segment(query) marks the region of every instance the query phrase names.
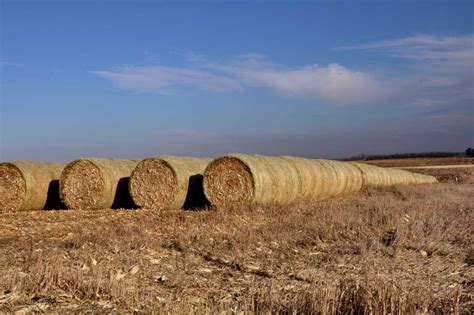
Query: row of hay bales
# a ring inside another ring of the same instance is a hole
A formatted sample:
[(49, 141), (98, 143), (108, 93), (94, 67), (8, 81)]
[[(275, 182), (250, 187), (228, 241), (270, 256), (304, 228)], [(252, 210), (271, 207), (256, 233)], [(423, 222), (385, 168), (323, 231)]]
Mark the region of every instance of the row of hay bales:
[(167, 156), (160, 156), (139, 160), (125, 160), (90, 158), (78, 159), (68, 164), (27, 161), (13, 161), (0, 164), (0, 211), (11, 211), (41, 209), (90, 209), (113, 208), (141, 208), (162, 210), (169, 209), (205, 207), (209, 205), (220, 206), (232, 204), (244, 204), (285, 205), (296, 202), (320, 200), (341, 194), (357, 192), (368, 186), (384, 186), (400, 184), (420, 184), (438, 182), (434, 177), (359, 163), (285, 156), (275, 157), (256, 155), (232, 154), (215, 159)]
[(241, 204), (271, 204), (286, 205), (296, 202), (320, 200), (346, 193), (353, 193), (370, 186), (384, 186), (406, 184), (420, 184), (437, 182), (436, 178), (429, 176), (421, 176), (406, 171), (383, 168), (365, 164), (319, 159), (309, 159), (288, 156), (274, 157), (255, 155), (234, 154), (218, 158), (209, 164), (204, 173), (204, 193), (212, 205)]

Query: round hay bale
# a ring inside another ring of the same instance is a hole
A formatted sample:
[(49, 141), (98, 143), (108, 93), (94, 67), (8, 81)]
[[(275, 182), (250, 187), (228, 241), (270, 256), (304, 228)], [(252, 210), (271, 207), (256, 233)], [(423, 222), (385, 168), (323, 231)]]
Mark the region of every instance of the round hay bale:
[[(237, 157), (230, 156), (226, 156), (217, 159), (210, 163), (206, 169), (204, 175), (204, 192), (208, 200), (213, 204), (217, 205), (234, 203), (237, 204), (244, 204), (251, 203), (254, 199), (256, 187), (255, 176), (260, 184), (263, 180), (260, 173), (253, 174), (247, 163)], [(264, 187), (258, 187), (261, 189)]]
[(130, 208), (134, 206), (128, 191), (128, 185), (129, 177), (139, 161), (133, 160), (105, 159), (95, 158), (82, 158), (69, 163), (64, 169), (60, 178), (60, 195), (62, 200), (69, 209), (90, 209), (113, 208)]
[(216, 206), (235, 204), (260, 204), (269, 205), (273, 204), (284, 205), (301, 201), (318, 200), (344, 193), (354, 192), (360, 190), (362, 186), (362, 176), (357, 167), (348, 163), (326, 160), (313, 160), (296, 157), (272, 157), (257, 155), (234, 154), (221, 157), (214, 160), (209, 164), (204, 173), (204, 192), (209, 201)]
[(438, 179), (434, 176), (423, 174), (416, 173), (412, 173), (413, 175), (414, 176), (415, 176), (417, 183), (438, 183)]
[(207, 158), (177, 157), (175, 156), (159, 156), (145, 159), (140, 162), (132, 172), (129, 184), (129, 188), (130, 194), (135, 204), (142, 208), (162, 210), (187, 208), (186, 209), (202, 208), (208, 204), (203, 192), (202, 183), (204, 170), (211, 160)]
[(429, 176), (423, 176), (403, 170), (387, 168), (361, 163), (353, 162), (349, 162), (352, 164), (357, 166), (362, 173), (365, 188), (369, 186), (375, 187), (376, 186), (381, 186), (415, 184), (436, 183), (437, 181), (435, 177)]
[(367, 164), (354, 162), (350, 162), (354, 165), (358, 167), (362, 174), (363, 180), (363, 185), (364, 187), (369, 186), (375, 187), (376, 186), (382, 186), (386, 180), (385, 176), (384, 175), (385, 173), (381, 171), (381, 168), (376, 167), (372, 167), (372, 166)]
[(58, 186), (58, 182), (61, 172), (66, 165), (62, 163), (26, 161), (9, 161), (11, 162), (0, 163), (0, 212), (27, 210), (56, 209), (63, 208), (59, 197)]

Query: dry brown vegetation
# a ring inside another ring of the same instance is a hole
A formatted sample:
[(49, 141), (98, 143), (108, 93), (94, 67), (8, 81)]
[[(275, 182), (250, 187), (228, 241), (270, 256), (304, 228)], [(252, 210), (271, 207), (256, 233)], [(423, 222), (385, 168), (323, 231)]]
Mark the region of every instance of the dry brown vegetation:
[(474, 274), (473, 221), (474, 185), (437, 184), (369, 189), (360, 193), (315, 203), (280, 207), (230, 207), (222, 211), (172, 211), (159, 214), (147, 211), (104, 210), (76, 211), (42, 211), (0, 214), (0, 312), (21, 311), (74, 312), (139, 312), (204, 313), (249, 311), (253, 312), (312, 313), (380, 313), (451, 312), (468, 313), (473, 310)]

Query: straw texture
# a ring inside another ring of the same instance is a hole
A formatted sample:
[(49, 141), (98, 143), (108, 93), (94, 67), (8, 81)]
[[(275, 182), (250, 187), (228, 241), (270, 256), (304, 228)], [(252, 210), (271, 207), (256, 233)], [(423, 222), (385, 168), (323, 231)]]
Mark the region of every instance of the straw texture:
[(432, 176), (413, 173), (404, 170), (387, 168), (361, 163), (355, 162), (349, 162), (354, 165), (355, 165), (359, 168), (362, 173), (363, 178), (364, 182), (364, 186), (370, 186), (374, 187), (381, 186), (397, 185), (420, 184), (436, 183), (438, 182), (436, 178)]
[(139, 163), (132, 173), (129, 184), (130, 194), (135, 204), (142, 208), (161, 210), (188, 208), (199, 208), (205, 206), (207, 202), (202, 189), (202, 181), (204, 170), (211, 161), (211, 159), (205, 158), (179, 157), (175, 156), (160, 156), (144, 159)]
[(209, 164), (204, 173), (204, 192), (209, 201), (216, 206), (232, 204), (274, 204), (285, 205), (295, 202), (304, 201), (319, 200), (340, 194), (359, 191), (364, 183), (360, 170), (354, 165), (347, 163), (320, 159), (314, 160), (288, 156), (274, 157), (255, 155), (233, 154), (215, 159)]
[(128, 191), (128, 185), (129, 177), (139, 161), (133, 160), (105, 159), (96, 158), (82, 158), (69, 163), (62, 172), (60, 180), (60, 192), (61, 198), (69, 209), (90, 209), (113, 208), (127, 208), (134, 206)]
[(56, 209), (63, 208), (59, 198), (58, 186), (58, 182), (61, 172), (66, 165), (62, 163), (29, 161), (19, 160), (2, 163), (0, 163), (0, 212), (27, 210)]

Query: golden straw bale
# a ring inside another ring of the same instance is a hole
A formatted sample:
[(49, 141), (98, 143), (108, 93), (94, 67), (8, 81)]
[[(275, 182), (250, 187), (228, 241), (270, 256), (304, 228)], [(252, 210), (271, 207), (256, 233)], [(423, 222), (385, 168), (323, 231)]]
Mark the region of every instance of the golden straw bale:
[(313, 200), (319, 200), (340, 194), (359, 191), (362, 186), (362, 175), (357, 167), (349, 163), (321, 159), (315, 160), (287, 156), (275, 157), (256, 155), (232, 154), (215, 159), (207, 167), (204, 174), (204, 192), (209, 201), (215, 205), (236, 204), (274, 204), (285, 205), (295, 202)]
[(380, 167), (363, 163), (353, 162), (349, 162), (354, 165), (355, 165), (359, 168), (362, 173), (364, 182), (364, 186), (387, 186), (391, 185), (412, 184), (416, 184), (437, 183), (436, 178), (432, 176), (422, 175), (413, 173), (403, 170)]
[(202, 189), (203, 174), (205, 169), (211, 160), (207, 158), (200, 158), (169, 156), (160, 156), (144, 159), (138, 164), (132, 173), (129, 184), (129, 188), (131, 196), (136, 205), (143, 208), (162, 210), (187, 208), (199, 208), (207, 206), (207, 202)]
[(98, 158), (82, 158), (69, 163), (62, 172), (60, 180), (60, 192), (61, 198), (69, 209), (90, 209), (113, 208), (129, 208), (134, 206), (128, 191), (128, 181), (130, 176), (139, 161), (133, 160), (105, 159)]
[(58, 182), (61, 172), (66, 165), (62, 163), (29, 161), (19, 160), (2, 163), (0, 163), (0, 212), (10, 211), (29, 210), (54, 209), (63, 208), (59, 197)]

